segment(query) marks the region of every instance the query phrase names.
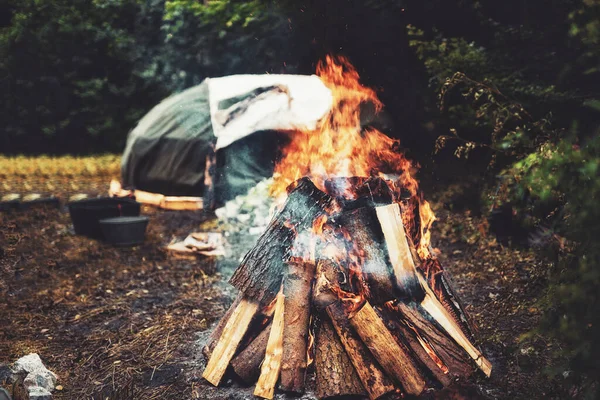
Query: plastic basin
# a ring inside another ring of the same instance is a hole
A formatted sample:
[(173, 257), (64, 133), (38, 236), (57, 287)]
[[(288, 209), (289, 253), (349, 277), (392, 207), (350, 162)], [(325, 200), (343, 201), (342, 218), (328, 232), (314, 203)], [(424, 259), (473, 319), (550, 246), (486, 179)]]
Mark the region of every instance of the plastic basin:
[(140, 212), (140, 204), (133, 200), (124, 198), (97, 198), (72, 202), (68, 204), (69, 211), (76, 234), (86, 236), (97, 239), (104, 239), (102, 231), (100, 227), (99, 221), (103, 219), (112, 218), (122, 216), (139, 216)]
[(132, 246), (144, 243), (145, 233), (149, 220), (149, 218), (144, 216), (134, 216), (132, 217), (121, 217), (109, 218), (100, 220), (100, 226), (105, 240), (109, 243), (119, 246)]

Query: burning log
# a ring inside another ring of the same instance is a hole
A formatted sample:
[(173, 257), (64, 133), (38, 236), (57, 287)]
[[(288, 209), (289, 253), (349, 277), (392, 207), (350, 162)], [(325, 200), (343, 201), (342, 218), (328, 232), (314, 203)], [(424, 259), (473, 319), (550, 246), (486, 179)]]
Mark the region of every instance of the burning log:
[(326, 315), (322, 315), (321, 323), (317, 331), (316, 339), (315, 362), (316, 384), (316, 396), (321, 399), (340, 396), (364, 396), (367, 394), (359, 379), (355, 369), (352, 364), (329, 319)]
[(409, 354), (401, 347), (400, 347), (372, 307), (368, 301), (350, 318), (350, 323), (374, 356), (386, 372), (402, 385), (402, 387), (406, 393), (414, 395), (419, 395), (423, 390), (425, 386), (425, 381), (416, 367)]
[(247, 383), (252, 384), (256, 382), (260, 374), (260, 366), (264, 359), (270, 334), (272, 323), (269, 323), (253, 341), (231, 361), (231, 365), (235, 373)]
[(283, 349), (280, 386), (282, 390), (300, 393), (304, 392), (305, 377), (307, 362), (307, 356), (308, 336), (311, 306), (311, 291), (312, 283), (315, 273), (315, 266), (314, 262), (291, 261), (288, 265), (288, 273), (284, 285), (285, 305), (284, 324)]
[(371, 207), (361, 207), (361, 208), (346, 212), (339, 218), (341, 225), (352, 239), (350, 253), (359, 253), (354, 255), (362, 260), (362, 271), (367, 281), (369, 288), (368, 298), (372, 301), (380, 301), (384, 302), (396, 298), (397, 294), (394, 286), (392, 280), (393, 273), (386, 253), (385, 248), (382, 244), (383, 236), (376, 214), (375, 209)]
[(307, 178), (302, 178), (290, 192), (283, 208), (271, 221), (266, 230), (260, 237), (255, 247), (247, 253), (240, 265), (231, 278), (230, 283), (247, 296), (262, 304), (267, 304), (271, 302), (279, 290), (285, 273), (286, 263), (289, 259), (291, 246), (298, 232), (311, 227), (314, 219), (325, 212), (331, 204), (331, 198), (320, 190)]
[(363, 342), (360, 337), (354, 330), (348, 317), (348, 313), (340, 300), (326, 307), (326, 311), (330, 318), (341, 342), (345, 349), (366, 391), (371, 399), (377, 399), (386, 394), (394, 391), (395, 387), (390, 380), (381, 369), (369, 349)]
[(254, 391), (253, 395), (268, 399), (273, 399), (275, 385), (279, 376), (281, 366), (283, 341), (284, 317), (284, 296), (281, 291), (277, 296), (273, 320), (266, 349), (265, 357), (263, 361), (259, 378)]
[(209, 382), (217, 387), (219, 384), (240, 342), (244, 336), (253, 317), (258, 309), (259, 304), (255, 301), (248, 298), (244, 297), (235, 308), (223, 329), (220, 337), (216, 344), (202, 376)]

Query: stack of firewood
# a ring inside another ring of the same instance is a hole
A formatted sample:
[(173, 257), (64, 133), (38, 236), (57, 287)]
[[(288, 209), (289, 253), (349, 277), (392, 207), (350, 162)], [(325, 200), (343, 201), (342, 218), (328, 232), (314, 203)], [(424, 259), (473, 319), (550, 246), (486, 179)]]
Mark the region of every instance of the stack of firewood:
[(273, 218), (253, 249), (247, 254), (230, 281), (241, 293), (213, 331), (204, 351), (208, 361), (203, 377), (217, 387), (228, 369), (249, 384), (255, 384), (254, 395), (272, 399), (277, 382), (281, 391), (304, 393), (307, 371), (315, 370), (316, 396), (320, 398), (347, 395), (360, 395), (375, 399), (392, 392), (418, 395), (428, 388), (440, 388), (472, 374), (478, 368), (489, 377), (492, 366), (474, 344), (473, 328), (437, 259), (414, 248), (421, 238), (418, 199), (407, 195), (392, 182), (377, 178), (342, 178), (324, 182), (322, 192), (306, 177), (289, 187), (286, 203)]

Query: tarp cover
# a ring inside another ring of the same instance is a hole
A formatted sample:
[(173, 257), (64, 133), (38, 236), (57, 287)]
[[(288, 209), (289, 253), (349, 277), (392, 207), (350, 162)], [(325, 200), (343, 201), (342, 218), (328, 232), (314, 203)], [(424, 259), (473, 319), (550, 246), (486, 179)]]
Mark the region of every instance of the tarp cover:
[(217, 167), (215, 184), (217, 201), (221, 202), (243, 193), (263, 178), (272, 175), (274, 161), (282, 138), (275, 131), (311, 130), (316, 128), (319, 122), (331, 109), (332, 99), (329, 89), (315, 76), (281, 75), (236, 75), (227, 77), (207, 79), (201, 84), (165, 99), (140, 120), (138, 124), (129, 134), (122, 160), (122, 182), (124, 187), (169, 195), (184, 196), (203, 196), (207, 156), (217, 151)]

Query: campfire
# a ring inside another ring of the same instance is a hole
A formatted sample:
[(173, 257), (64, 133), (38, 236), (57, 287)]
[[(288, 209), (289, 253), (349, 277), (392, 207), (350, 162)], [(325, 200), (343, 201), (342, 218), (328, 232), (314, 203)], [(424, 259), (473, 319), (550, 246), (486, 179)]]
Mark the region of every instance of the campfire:
[(314, 370), (317, 396), (323, 398), (345, 395), (365, 396), (374, 399), (393, 392), (417, 396), (428, 388), (440, 388), (480, 370), (489, 377), (492, 366), (475, 345), (473, 327), (430, 245), (430, 228), (435, 218), (428, 204), (420, 194), (411, 163), (401, 153), (397, 142), (378, 131), (360, 129), (360, 107), (368, 102), (380, 110), (381, 105), (374, 92), (360, 84), (358, 74), (346, 60), (329, 58), (318, 69), (318, 74), (333, 93), (334, 109), (316, 132), (296, 132), (277, 167), (272, 192), (281, 205), (253, 249), (248, 252), (229, 282), (241, 293), (216, 327), (203, 351), (208, 361), (203, 377), (217, 387), (229, 368), (245, 382), (255, 385), (254, 395), (271, 400), (278, 381), (281, 391), (304, 393), (308, 374)]

